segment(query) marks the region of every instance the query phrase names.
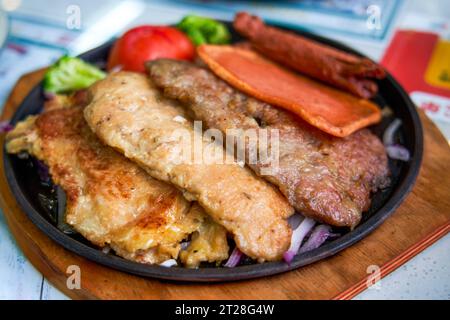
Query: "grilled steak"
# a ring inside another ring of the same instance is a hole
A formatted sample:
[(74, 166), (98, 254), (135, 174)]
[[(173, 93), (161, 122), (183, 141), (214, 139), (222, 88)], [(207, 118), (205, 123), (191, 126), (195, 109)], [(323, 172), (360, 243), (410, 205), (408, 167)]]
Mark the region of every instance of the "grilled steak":
[[(126, 72), (117, 72), (109, 75), (103, 80), (96, 83), (89, 89), (92, 100), (85, 110), (85, 118), (91, 128), (98, 136), (103, 141), (137, 163), (155, 178), (171, 183), (183, 191), (186, 197), (197, 201), (216, 222), (222, 225), (232, 234), (239, 249), (249, 256), (259, 261), (280, 259), (290, 243), (291, 230), (286, 219), (294, 211), (284, 197), (272, 186), (256, 176), (247, 168), (243, 168), (236, 163), (224, 164), (197, 162), (184, 159), (183, 151), (191, 141), (193, 147), (200, 146), (217, 154), (223, 153), (223, 147), (216, 143), (212, 143), (200, 134), (195, 134), (192, 123), (183, 109), (176, 101), (164, 98), (156, 87), (142, 74)], [(185, 139), (177, 134), (186, 133), (189, 140)]]
[[(370, 194), (388, 184), (388, 170), (386, 153), (380, 140), (367, 129), (361, 130), (345, 138), (336, 138), (320, 131), (289, 112), (271, 106), (238, 92), (208, 70), (190, 63), (166, 59), (160, 59), (148, 63), (147, 67), (151, 80), (163, 90), (165, 96), (179, 100), (192, 113), (194, 118), (202, 120), (208, 128), (216, 128), (225, 133), (230, 129), (279, 129), (279, 162), (276, 169), (269, 174), (261, 172), (267, 165), (260, 163), (249, 163), (248, 155), (245, 160), (255, 172), (279, 187), (292, 206), (308, 217), (336, 226), (345, 226), (354, 227), (359, 223), (363, 211), (368, 210), (370, 203)], [(246, 143), (247, 155), (250, 154)]]

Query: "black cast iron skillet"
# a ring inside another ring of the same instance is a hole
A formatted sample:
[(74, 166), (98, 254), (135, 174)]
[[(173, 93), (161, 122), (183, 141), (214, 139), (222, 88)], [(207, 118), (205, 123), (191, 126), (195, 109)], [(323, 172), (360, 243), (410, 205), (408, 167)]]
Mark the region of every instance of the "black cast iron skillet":
[[(29, 160), (20, 159), (16, 156), (5, 153), (4, 162), (5, 173), (10, 187), (20, 206), (30, 219), (49, 237), (65, 248), (81, 256), (106, 266), (141, 276), (181, 281), (199, 281), (204, 282), (241, 280), (272, 275), (295, 269), (331, 256), (362, 239), (380, 225), (386, 218), (392, 214), (412, 189), (420, 168), (423, 150), (423, 139), (421, 123), (413, 103), (405, 92), (392, 76), (388, 74), (386, 78), (378, 82), (380, 90), (374, 100), (380, 107), (389, 106), (394, 111), (394, 115), (385, 119), (379, 124), (370, 128), (376, 134), (381, 137), (384, 130), (394, 117), (400, 118), (403, 123), (396, 137), (397, 141), (407, 147), (411, 153), (411, 161), (403, 162), (390, 160), (389, 164), (392, 175), (392, 182), (389, 188), (378, 192), (374, 195), (370, 210), (364, 214), (363, 221), (353, 230), (343, 229), (337, 230), (342, 236), (326, 243), (319, 248), (296, 256), (290, 266), (283, 262), (272, 262), (257, 264), (249, 262), (234, 268), (204, 266), (198, 269), (190, 269), (179, 267), (170, 268), (141, 264), (123, 259), (110, 253), (104, 253), (78, 234), (69, 235), (58, 229), (52, 217), (58, 201), (54, 187), (43, 184), (39, 177), (36, 166)], [(36, 114), (40, 112), (44, 102), (41, 84), (38, 84), (26, 97), (13, 116), (11, 122), (15, 124), (31, 114)], [(101, 66), (105, 64), (112, 41), (81, 55), (84, 60)], [(299, 34), (347, 52), (362, 55), (347, 46), (326, 38), (303, 31), (295, 31)], [(233, 42), (242, 40), (233, 30)], [(232, 25), (227, 25), (232, 31)]]

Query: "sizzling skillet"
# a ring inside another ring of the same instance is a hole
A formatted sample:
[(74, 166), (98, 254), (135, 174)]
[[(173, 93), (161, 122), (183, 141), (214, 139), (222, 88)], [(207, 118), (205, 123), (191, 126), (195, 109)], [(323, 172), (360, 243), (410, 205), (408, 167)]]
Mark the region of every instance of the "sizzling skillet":
[[(188, 269), (180, 267), (167, 268), (136, 263), (101, 251), (78, 234), (67, 234), (57, 228), (54, 217), (58, 209), (63, 209), (64, 199), (54, 186), (45, 185), (40, 180), (37, 167), (31, 164), (30, 160), (23, 160), (13, 155), (5, 154), (4, 160), (5, 174), (12, 191), (22, 209), (35, 224), (52, 239), (67, 249), (98, 263), (127, 272), (143, 276), (181, 281), (229, 281), (260, 277), (285, 272), (317, 261), (335, 254), (365, 237), (391, 215), (411, 190), (419, 171), (423, 152), (423, 140), (421, 124), (414, 105), (399, 84), (388, 74), (386, 78), (378, 82), (380, 90), (374, 101), (380, 106), (389, 105), (395, 113), (390, 118), (386, 118), (379, 124), (370, 128), (377, 136), (381, 136), (389, 122), (395, 117), (401, 119), (403, 123), (397, 137), (400, 143), (411, 151), (411, 159), (407, 162), (389, 160), (392, 182), (390, 187), (373, 195), (371, 209), (364, 214), (362, 222), (352, 231), (343, 229), (337, 230), (342, 236), (326, 243), (319, 248), (296, 256), (290, 266), (283, 262), (270, 262), (261, 264), (245, 263), (235, 268), (204, 267), (197, 269)], [(14, 125), (27, 116), (41, 112), (44, 101), (41, 83), (32, 90), (19, 107), (10, 122)], [(98, 65), (105, 65), (112, 42), (107, 43), (80, 56), (85, 60)], [(312, 34), (296, 31), (301, 35), (348, 52), (360, 55), (359, 53), (337, 42)], [(233, 32), (233, 43), (242, 39)], [(232, 25), (228, 24), (229, 29), (232, 30)]]

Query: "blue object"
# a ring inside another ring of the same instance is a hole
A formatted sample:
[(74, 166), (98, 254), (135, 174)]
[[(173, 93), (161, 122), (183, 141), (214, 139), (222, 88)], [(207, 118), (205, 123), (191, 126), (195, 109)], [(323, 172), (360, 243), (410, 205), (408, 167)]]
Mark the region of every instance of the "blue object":
[(10, 24), (9, 18), (5, 11), (4, 11), (0, 9), (0, 52), (2, 51), (6, 44), (8, 37), (9, 32)]

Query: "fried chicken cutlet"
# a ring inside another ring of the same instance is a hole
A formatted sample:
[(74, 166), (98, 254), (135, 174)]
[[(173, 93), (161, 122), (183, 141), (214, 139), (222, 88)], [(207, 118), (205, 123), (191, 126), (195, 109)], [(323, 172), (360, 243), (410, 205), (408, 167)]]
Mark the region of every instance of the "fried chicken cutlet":
[(131, 72), (119, 72), (110, 74), (104, 79), (94, 84), (89, 90), (91, 100), (85, 109), (85, 118), (91, 128), (103, 142), (119, 151), (129, 158), (136, 162), (152, 176), (160, 180), (171, 183), (184, 192), (185, 196), (198, 202), (215, 221), (223, 226), (232, 234), (239, 249), (244, 253), (260, 262), (268, 260), (279, 260), (290, 245), (291, 230), (286, 220), (293, 213), (293, 209), (282, 195), (272, 186), (235, 162), (229, 164), (197, 163), (179, 160), (183, 158), (183, 150), (188, 142), (176, 134), (187, 131), (189, 142), (217, 152), (223, 151), (222, 145), (213, 143), (200, 135), (194, 134), (193, 125), (183, 108), (175, 101), (164, 98), (145, 75)]
[(189, 245), (184, 255), (183, 261), (187, 267), (197, 267), (202, 261), (217, 262), (227, 259), (229, 251), (225, 229), (212, 221), (198, 204), (188, 202), (177, 189), (165, 183), (152, 178), (143, 170), (117, 152), (101, 143), (85, 122), (82, 106), (72, 106), (68, 99), (54, 100), (43, 114), (32, 116), (17, 124), (13, 131), (8, 133), (6, 148), (9, 153), (28, 152), (48, 165), (50, 174), (54, 182), (65, 191), (67, 200), (66, 209), (66, 221), (87, 239), (99, 247), (110, 246), (119, 255), (127, 259), (143, 263), (160, 263), (168, 259), (177, 258), (180, 252), (180, 242), (186, 240), (192, 233), (196, 238), (205, 234), (214, 241), (213, 247), (207, 243), (202, 246), (195, 245), (198, 253), (194, 254)]

